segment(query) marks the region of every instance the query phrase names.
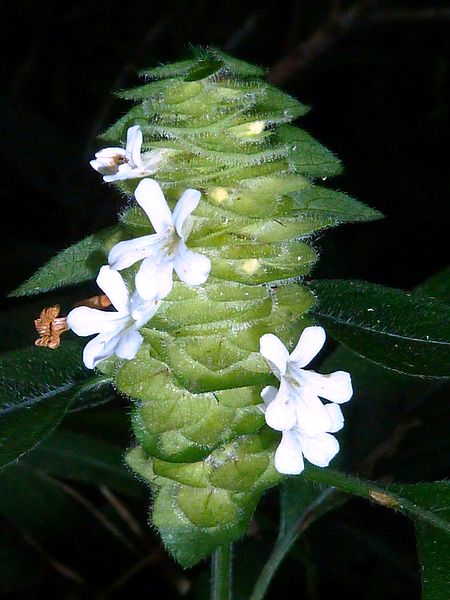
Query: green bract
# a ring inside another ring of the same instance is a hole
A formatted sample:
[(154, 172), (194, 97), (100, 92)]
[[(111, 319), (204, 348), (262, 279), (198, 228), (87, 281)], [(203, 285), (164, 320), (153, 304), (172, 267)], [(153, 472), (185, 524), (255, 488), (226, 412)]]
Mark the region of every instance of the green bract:
[[(128, 464), (151, 485), (153, 496), (152, 521), (170, 552), (185, 566), (192, 565), (218, 546), (243, 535), (262, 492), (281, 480), (273, 465), (273, 456), (280, 434), (267, 429), (259, 406), (262, 386), (277, 383), (259, 352), (259, 338), (266, 333), (275, 333), (291, 349), (310, 320), (307, 315), (315, 296), (299, 280), (309, 273), (318, 257), (312, 243), (314, 232), (345, 222), (376, 219), (381, 215), (344, 194), (314, 184), (314, 178), (335, 175), (342, 170), (339, 161), (310, 135), (289, 123), (309, 110), (305, 106), (267, 83), (262, 70), (212, 49), (196, 52), (193, 59), (143, 72), (149, 83), (120, 95), (136, 105), (103, 135), (103, 139), (115, 146), (125, 139), (128, 127), (140, 124), (144, 137), (143, 151), (162, 149), (167, 150), (153, 177), (161, 186), (172, 209), (185, 188), (197, 188), (203, 195), (194, 215), (188, 248), (210, 257), (212, 266), (207, 283), (194, 289), (177, 281), (153, 319), (141, 330), (145, 340), (134, 361), (110, 359), (99, 364), (101, 369), (114, 377), (118, 390), (133, 399), (132, 423), (138, 445), (127, 454)], [(105, 255), (116, 241), (151, 233), (147, 216), (133, 203), (121, 213), (119, 226), (88, 239), (57, 257), (17, 291), (21, 294), (35, 293), (96, 276), (97, 256)], [(122, 192), (132, 195), (140, 179), (116, 182)], [(135, 266), (123, 274), (131, 283)]]

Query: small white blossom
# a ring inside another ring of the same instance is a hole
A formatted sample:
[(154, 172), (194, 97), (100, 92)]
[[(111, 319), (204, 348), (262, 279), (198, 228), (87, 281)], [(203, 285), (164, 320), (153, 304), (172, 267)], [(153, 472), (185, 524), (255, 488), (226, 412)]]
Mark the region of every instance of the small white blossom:
[(198, 205), (201, 194), (198, 190), (188, 189), (181, 196), (172, 214), (158, 183), (150, 178), (140, 182), (135, 191), (136, 200), (146, 213), (156, 233), (117, 243), (111, 250), (108, 259), (111, 269), (122, 270), (141, 260), (143, 260), (135, 279), (136, 289), (140, 296), (146, 300), (161, 299), (169, 294), (173, 285), (173, 269), (177, 274), (180, 280), (190, 286), (200, 285), (207, 280), (211, 266), (209, 258), (188, 249), (185, 242), (189, 234), (189, 217)]
[[(342, 428), (344, 420), (339, 404), (346, 402), (350, 399), (353, 393), (350, 375), (346, 372), (340, 371), (325, 375), (304, 369), (325, 344), (326, 334), (322, 327), (312, 326), (303, 331), (297, 345), (291, 354), (280, 340), (273, 334), (263, 335), (260, 340), (260, 352), (267, 360), (273, 372), (280, 381), (280, 386), (278, 390), (272, 386), (265, 387), (262, 394), (265, 404), (264, 411), (267, 424), (272, 428), (283, 432), (282, 441), (277, 451), (276, 463), (282, 473), (299, 473), (303, 468), (303, 455), (315, 465), (326, 466), (339, 449), (338, 441), (330, 434)], [(320, 398), (330, 400), (329, 404), (323, 404)]]
[(143, 136), (139, 125), (128, 128), (127, 137), (126, 148), (114, 147), (105, 148), (95, 154), (95, 160), (90, 161), (90, 165), (103, 176), (104, 182), (110, 182), (127, 179), (145, 177), (155, 172), (156, 166), (160, 163), (164, 156), (164, 150), (155, 150), (141, 154), (141, 150), (143, 141)]
[(131, 298), (121, 275), (107, 266), (103, 266), (100, 270), (96, 282), (109, 298), (117, 312), (104, 311), (87, 307), (79, 307), (72, 310), (67, 317), (68, 326), (78, 335), (83, 336), (99, 334), (84, 347), (83, 360), (86, 367), (92, 369), (101, 361), (114, 354), (119, 357), (130, 360), (134, 358), (143, 341), (143, 337), (138, 331), (155, 313), (158, 307), (157, 301), (145, 302), (135, 293)]
[[(279, 473), (294, 475), (301, 473), (304, 468), (304, 457), (311, 463), (320, 467), (327, 467), (339, 450), (339, 443), (331, 434), (343, 428), (344, 420), (340, 407), (334, 403), (329, 403), (324, 406), (329, 416), (329, 425), (327, 430), (312, 437), (305, 434), (300, 425), (296, 425), (290, 429), (282, 431), (282, 439), (275, 453), (275, 467)], [(278, 393), (277, 387), (267, 386), (263, 391), (261, 395), (264, 401), (264, 412), (275, 399)]]

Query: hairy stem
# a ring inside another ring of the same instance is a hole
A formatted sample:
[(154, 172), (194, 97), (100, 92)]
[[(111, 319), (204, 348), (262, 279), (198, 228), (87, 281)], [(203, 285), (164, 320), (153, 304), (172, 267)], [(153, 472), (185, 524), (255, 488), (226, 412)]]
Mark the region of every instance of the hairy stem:
[(210, 596), (211, 600), (232, 600), (232, 544), (220, 547), (213, 553), (211, 561), (211, 583)]

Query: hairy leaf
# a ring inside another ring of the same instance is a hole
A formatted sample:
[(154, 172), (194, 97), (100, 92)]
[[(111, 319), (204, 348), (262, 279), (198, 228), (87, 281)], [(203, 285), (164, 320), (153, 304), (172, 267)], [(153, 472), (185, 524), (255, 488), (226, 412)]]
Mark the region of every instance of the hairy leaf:
[(448, 530), (425, 523), (419, 520), (416, 521), (416, 530), (418, 550), (421, 568), (423, 592), (422, 600), (447, 600), (449, 588), (450, 527), (450, 482), (434, 482), (432, 483), (422, 483), (415, 485), (390, 485), (389, 489), (419, 505), (430, 510), (448, 523)]
[(360, 281), (324, 280), (314, 282), (313, 289), (317, 295), (318, 302), (312, 311), (318, 321), (328, 332), (345, 346), (368, 359), (391, 369), (413, 375), (429, 377), (450, 377), (450, 307), (434, 299)]
[(66, 340), (56, 351), (31, 347), (7, 353), (0, 356), (0, 466), (4, 466), (30, 450), (57, 427), (71, 405), (80, 402), (85, 402), (85, 394), (106, 382), (107, 378), (94, 375), (83, 366), (81, 360), (81, 344), (77, 341)]
[(118, 225), (91, 235), (79, 242), (71, 246), (54, 257), (18, 288), (8, 295), (13, 296), (24, 296), (37, 294), (68, 285), (74, 285), (91, 279), (95, 279), (101, 266), (107, 262), (107, 255), (110, 248), (121, 239), (121, 232)]

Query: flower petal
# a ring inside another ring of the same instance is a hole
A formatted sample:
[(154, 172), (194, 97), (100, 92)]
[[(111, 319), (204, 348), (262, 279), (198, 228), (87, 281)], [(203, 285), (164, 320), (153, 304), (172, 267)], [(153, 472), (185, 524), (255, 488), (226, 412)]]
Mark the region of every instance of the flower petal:
[(150, 300), (161, 299), (167, 296), (171, 291), (173, 284), (173, 260), (162, 254), (157, 254), (147, 258), (143, 261), (135, 278), (136, 289), (140, 297), (144, 300)]
[(267, 424), (272, 428), (279, 431), (290, 429), (295, 425), (297, 421), (296, 406), (294, 401), (290, 397), (289, 393), (290, 389), (285, 380), (282, 380), (277, 394), (267, 407), (265, 411), (265, 419)]
[(121, 334), (115, 349), (115, 354), (120, 358), (131, 360), (136, 356), (136, 354), (141, 346), (144, 338), (134, 327), (130, 327), (121, 333)]
[(335, 437), (326, 432), (313, 437), (301, 436), (301, 448), (306, 459), (313, 464), (320, 467), (327, 467), (339, 450), (339, 444)]
[(135, 191), (135, 197), (138, 203), (143, 209), (147, 215), (157, 233), (164, 233), (173, 226), (172, 215), (160, 186), (156, 181), (149, 178), (145, 178), (140, 182)]
[(146, 174), (141, 171), (141, 169), (133, 168), (130, 163), (124, 163), (119, 165), (115, 174), (109, 175), (104, 175), (103, 180), (108, 183), (116, 181), (124, 180), (142, 177)]
[(128, 128), (127, 135), (126, 151), (129, 155), (131, 159), (135, 166), (142, 170), (143, 167), (141, 156), (141, 149), (143, 141), (143, 137), (141, 129), (139, 125), (137, 125), (132, 127)]
[(319, 398), (312, 392), (307, 390), (300, 393), (296, 399), (297, 417), (297, 424), (301, 432), (310, 437), (329, 431), (332, 424), (331, 416)]
[(109, 331), (114, 333), (120, 327), (124, 317), (116, 312), (108, 312), (87, 307), (78, 307), (70, 311), (67, 317), (67, 322), (70, 329), (78, 336), (88, 336)]
[(92, 369), (101, 361), (107, 358), (113, 354), (120, 337), (120, 333), (112, 334), (109, 331), (98, 335), (85, 346), (83, 353), (83, 362), (87, 368)]
[(103, 175), (105, 175), (112, 172), (112, 173), (116, 172), (117, 168), (117, 166), (113, 166), (109, 164), (105, 163), (105, 161), (99, 160), (91, 160), (89, 164), (90, 164), (92, 168), (98, 172)]
[(344, 417), (341, 409), (339, 405), (334, 403), (329, 403), (324, 406), (330, 417), (331, 425), (327, 431), (330, 433), (334, 433), (342, 429), (344, 425)]
[(174, 263), (174, 268), (180, 280), (189, 286), (199, 285), (205, 282), (208, 278), (211, 267), (211, 262), (209, 258), (201, 254), (192, 251), (188, 249), (183, 241), (180, 241)]
[(109, 147), (104, 149), (103, 149), (96, 153), (95, 152), (95, 157), (98, 159), (112, 159), (118, 157), (116, 156), (120, 156), (122, 157), (126, 156), (126, 152), (123, 148), (117, 147)]
[(326, 375), (320, 374), (313, 371), (302, 371), (301, 377), (307, 386), (311, 387), (318, 396), (337, 403), (345, 403), (351, 399), (353, 392), (350, 374), (343, 371), (339, 371)]
[(304, 329), (296, 346), (289, 358), (289, 362), (295, 362), (297, 367), (302, 368), (310, 363), (311, 361), (318, 353), (322, 348), (326, 339), (326, 334), (324, 329), (319, 326), (312, 326)]
[(142, 169), (148, 174), (156, 172), (156, 167), (165, 159), (169, 151), (165, 149), (154, 149), (141, 154)]
[(113, 246), (109, 253), (108, 260), (111, 269), (118, 270), (124, 269), (156, 252), (161, 241), (159, 234), (154, 234), (120, 242)]
[(116, 271), (107, 266), (101, 267), (96, 281), (99, 286), (109, 298), (112, 304), (122, 315), (129, 314), (129, 296), (128, 291), (121, 275)]
[(179, 199), (173, 212), (172, 221), (179, 236), (184, 239), (183, 225), (188, 217), (197, 207), (199, 203), (201, 195), (200, 191), (193, 189), (187, 189)]
[(279, 379), (285, 374), (287, 362), (289, 358), (289, 354), (287, 349), (278, 337), (272, 334), (264, 334), (260, 339), (260, 352), (264, 358), (268, 361), (273, 372), (277, 377)]
[(132, 304), (132, 312), (131, 310), (132, 317), (135, 321), (135, 327), (138, 329), (146, 324), (153, 316), (157, 311), (160, 305), (160, 301), (157, 299), (153, 299), (149, 301), (142, 299), (137, 292), (133, 295)]
[(265, 386), (261, 392), (261, 396), (263, 400), (265, 406), (264, 410), (271, 402), (275, 400), (276, 396), (278, 393), (278, 389), (274, 386)]
[(296, 435), (293, 431), (283, 431), (282, 435), (282, 439), (275, 453), (275, 467), (277, 471), (283, 474), (297, 475), (303, 471), (304, 467), (304, 463), (300, 444)]

